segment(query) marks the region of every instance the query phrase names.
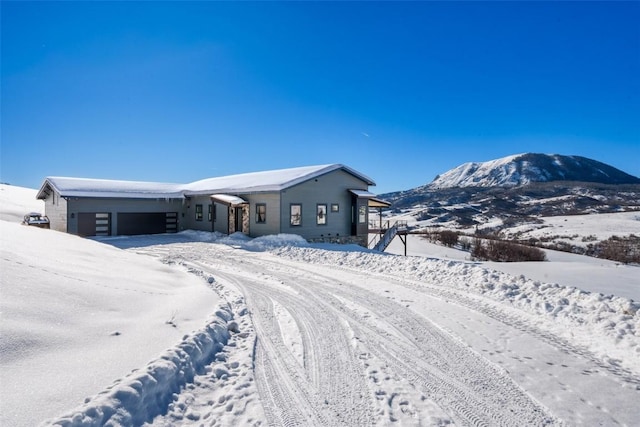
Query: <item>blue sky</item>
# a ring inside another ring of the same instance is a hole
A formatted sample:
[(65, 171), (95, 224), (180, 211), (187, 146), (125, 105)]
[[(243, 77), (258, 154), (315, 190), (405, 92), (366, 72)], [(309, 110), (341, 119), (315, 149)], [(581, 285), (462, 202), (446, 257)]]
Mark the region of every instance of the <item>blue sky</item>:
[(580, 155), (601, 161), (640, 177), (640, 2), (86, 2), (1, 2), (1, 181), (37, 189), (46, 176), (67, 176), (185, 183), (212, 176), (329, 163), (344, 163), (376, 180), (375, 193), (409, 189), (430, 182), (436, 175), (468, 161), (484, 161), (524, 152), (534, 152)]

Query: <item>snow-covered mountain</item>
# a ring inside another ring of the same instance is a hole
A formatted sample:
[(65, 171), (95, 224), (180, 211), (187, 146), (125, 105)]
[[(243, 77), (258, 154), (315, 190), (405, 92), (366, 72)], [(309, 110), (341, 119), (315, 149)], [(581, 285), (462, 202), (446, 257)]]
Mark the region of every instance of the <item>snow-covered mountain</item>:
[(434, 225), (448, 224), (453, 227), (473, 227), (496, 222), (508, 221), (516, 223), (530, 222), (533, 217), (548, 216), (640, 211), (640, 179), (598, 161), (578, 156), (536, 154), (528, 153), (480, 163), (466, 163), (439, 176), (431, 183), (408, 190), (378, 195), (383, 199), (391, 201), (395, 210), (411, 209), (415, 217), (421, 220), (429, 219)]
[(485, 162), (471, 162), (463, 164), (436, 177), (429, 187), (434, 188), (475, 187), (511, 187), (524, 185), (536, 182), (563, 181), (569, 181), (592, 182), (604, 184), (635, 184), (640, 183), (640, 179), (601, 162), (583, 157), (551, 154), (525, 153)]

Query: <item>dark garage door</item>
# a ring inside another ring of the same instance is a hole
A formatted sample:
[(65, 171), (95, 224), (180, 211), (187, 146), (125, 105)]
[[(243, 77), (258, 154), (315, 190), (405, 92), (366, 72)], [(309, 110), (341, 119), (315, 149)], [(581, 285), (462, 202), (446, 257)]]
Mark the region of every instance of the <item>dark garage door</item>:
[(117, 235), (133, 235), (148, 234), (171, 233), (177, 232), (177, 219), (178, 217), (176, 212), (163, 212), (159, 213), (118, 213)]
[(78, 213), (78, 234), (81, 236), (107, 236), (111, 235), (111, 213)]

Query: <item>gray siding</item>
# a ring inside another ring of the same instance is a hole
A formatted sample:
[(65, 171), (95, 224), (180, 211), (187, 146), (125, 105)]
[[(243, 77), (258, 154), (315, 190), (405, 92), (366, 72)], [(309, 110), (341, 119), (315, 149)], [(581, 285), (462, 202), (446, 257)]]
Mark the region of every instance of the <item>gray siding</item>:
[[(281, 222), (280, 217), (281, 213), (280, 196), (278, 193), (263, 193), (261, 194), (239, 195), (244, 199), (250, 203), (249, 214), (249, 236), (256, 237), (280, 233), (280, 226)], [(256, 223), (256, 204), (266, 204), (266, 223)]]
[(219, 203), (214, 203), (214, 209), (216, 210), (214, 218), (213, 230), (225, 234), (229, 234), (229, 208), (227, 205)]
[(116, 235), (117, 225), (117, 212), (141, 213), (146, 212), (178, 212), (178, 232), (185, 229), (182, 213), (185, 207), (181, 199), (125, 199), (119, 198), (115, 199), (105, 198), (69, 198), (67, 202), (67, 210), (68, 226), (66, 231), (74, 234), (78, 234), (78, 213), (111, 213), (111, 231), (112, 235)]
[(67, 218), (67, 200), (63, 198), (53, 190), (52, 193), (44, 199), (45, 210), (44, 214), (48, 216), (50, 220), (50, 228), (57, 231), (67, 232), (68, 223)]
[[(187, 229), (205, 231), (213, 231), (213, 222), (208, 220), (208, 205), (213, 203), (212, 202), (211, 198), (207, 196), (199, 196), (195, 197), (191, 197), (188, 201), (185, 202), (185, 215), (183, 221), (186, 230)], [(196, 221), (196, 205), (199, 204), (203, 206), (203, 217), (201, 221)]]
[[(281, 233), (299, 234), (307, 239), (317, 239), (350, 236), (352, 228), (352, 195), (348, 190), (353, 189), (368, 190), (367, 183), (342, 170), (336, 170), (309, 181), (302, 183), (283, 191), (281, 198)], [(302, 224), (298, 226), (290, 226), (290, 204), (302, 204)], [(327, 216), (327, 223), (323, 225), (316, 225), (317, 204), (326, 204), (328, 209)], [(339, 204), (339, 212), (331, 212), (331, 204)]]

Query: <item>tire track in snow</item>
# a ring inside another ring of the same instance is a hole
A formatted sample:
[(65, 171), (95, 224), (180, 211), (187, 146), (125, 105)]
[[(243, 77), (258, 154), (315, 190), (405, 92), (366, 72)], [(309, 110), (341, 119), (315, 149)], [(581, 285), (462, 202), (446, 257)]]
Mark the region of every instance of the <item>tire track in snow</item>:
[[(320, 299), (331, 303), (350, 324), (358, 339), (370, 352), (386, 362), (397, 375), (411, 378), (412, 383), (420, 385), (423, 392), (452, 414), (455, 420), (463, 425), (485, 426), (494, 425), (549, 425), (554, 421), (539, 404), (535, 402), (502, 371), (443, 332), (439, 328), (397, 303), (360, 288), (342, 286), (331, 277), (318, 275), (312, 278), (299, 269), (290, 279), (299, 281), (299, 291), (309, 299)], [(356, 302), (375, 315), (375, 319), (357, 314), (345, 306), (344, 300)], [(388, 323), (389, 327), (382, 329), (377, 325), (384, 322)], [(395, 329), (395, 337), (389, 335), (389, 329)], [(333, 295), (338, 295), (341, 300), (336, 299)], [(397, 340), (396, 335), (405, 339)]]
[[(239, 289), (246, 299), (257, 335), (254, 358), (256, 384), (268, 425), (372, 425), (393, 423), (394, 419), (384, 420), (374, 413), (376, 385), (366, 379), (366, 366), (360, 356), (369, 353), (383, 364), (398, 378), (406, 380), (462, 425), (546, 425), (556, 422), (502, 371), (427, 320), (398, 303), (354, 285), (347, 285), (333, 275), (320, 274), (309, 265), (280, 258), (274, 261), (249, 253), (217, 248), (200, 252), (186, 245), (157, 254), (173, 260), (180, 259), (215, 276), (225, 285)], [(285, 344), (274, 307), (274, 301), (286, 309), (295, 320), (301, 335), (304, 349), (304, 366)], [(356, 277), (365, 273), (355, 270), (348, 272)], [(363, 313), (352, 305), (358, 305), (369, 313)]]
[[(296, 295), (297, 291), (284, 290), (283, 285), (276, 281), (264, 280), (257, 281), (249, 277), (231, 276), (228, 270), (223, 273), (218, 269), (218, 276), (244, 290), (258, 331), (258, 350), (256, 356), (256, 371), (264, 370), (263, 377), (270, 386), (262, 388), (267, 406), (265, 412), (278, 414), (272, 421), (279, 426), (285, 420), (293, 425), (343, 425), (347, 426), (370, 425), (374, 422), (372, 403), (364, 374), (356, 355), (350, 351), (348, 332), (342, 323), (332, 313), (327, 313), (325, 304)], [(295, 357), (284, 343), (272, 301), (284, 306), (296, 320), (303, 337), (304, 347), (304, 366), (300, 366)], [(296, 407), (299, 413), (292, 413)], [(278, 373), (272, 377), (271, 372)]]
[(480, 295), (472, 294), (466, 294), (458, 290), (416, 281), (405, 278), (400, 278), (379, 273), (372, 274), (344, 266), (340, 266), (335, 268), (350, 274), (366, 274), (373, 278), (380, 279), (390, 282), (419, 293), (440, 298), (446, 301), (453, 302), (461, 306), (483, 314), (495, 320), (515, 328), (520, 331), (538, 338), (565, 353), (579, 356), (589, 361), (599, 368), (607, 371), (617, 377), (621, 383), (627, 383), (640, 388), (640, 378), (627, 369), (605, 362), (588, 349), (574, 344), (559, 336), (540, 328), (533, 322), (527, 321), (526, 317), (529, 313), (521, 312), (517, 309), (486, 298)]
[[(571, 365), (580, 367), (573, 370), (569, 375), (602, 376), (601, 387), (609, 393), (616, 393), (620, 386), (624, 392), (627, 400), (640, 389), (640, 377), (619, 365), (603, 360), (588, 349), (578, 344), (573, 343), (549, 330), (533, 315), (480, 295), (403, 277), (391, 276), (378, 272), (374, 273), (354, 267), (336, 266), (346, 277), (350, 277), (354, 284), (375, 283), (377, 287), (388, 283), (401, 286), (418, 294), (422, 294), (432, 299), (443, 301), (483, 315), (536, 340), (565, 355), (566, 364), (560, 364), (564, 369)], [(590, 408), (585, 408), (597, 423), (613, 423), (624, 425), (633, 425), (634, 416), (622, 405), (616, 412), (598, 404), (593, 404), (577, 390), (575, 395), (560, 381), (556, 385), (561, 395), (551, 398), (551, 406), (556, 405), (558, 399), (578, 399), (583, 403), (588, 403)], [(556, 406), (555, 410), (577, 423), (584, 422), (583, 418), (571, 410)], [(314, 275), (321, 276), (326, 272), (326, 266), (319, 265), (316, 269), (312, 263), (306, 263), (299, 266)], [(523, 360), (518, 357), (511, 357), (516, 360)], [(545, 376), (554, 374), (546, 372)], [(532, 358), (524, 356), (524, 360)], [(547, 361), (547, 365), (554, 365)], [(442, 330), (449, 331), (448, 327)], [(542, 396), (548, 393), (542, 392)]]
[[(436, 326), (397, 303), (360, 288), (345, 286), (333, 277), (310, 272), (294, 263), (287, 263), (288, 270), (283, 268), (281, 263), (246, 257), (243, 262), (245, 269), (252, 264), (255, 271), (268, 271), (280, 280), (293, 286), (305, 301), (312, 301), (315, 306), (329, 306), (333, 309), (320, 319), (325, 320), (336, 316), (347, 322), (355, 333), (360, 345), (385, 362), (396, 375), (407, 378), (463, 425), (483, 426), (494, 425), (546, 425), (555, 422), (543, 407), (535, 402), (502, 371), (471, 350), (443, 332)], [(343, 300), (356, 302), (375, 315), (375, 322), (347, 308)], [(384, 330), (376, 325), (381, 322), (389, 323)], [(389, 335), (389, 329), (395, 329), (395, 334)]]

